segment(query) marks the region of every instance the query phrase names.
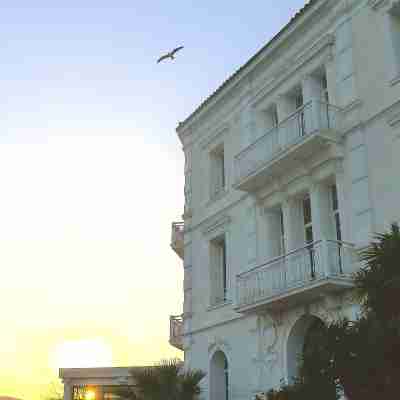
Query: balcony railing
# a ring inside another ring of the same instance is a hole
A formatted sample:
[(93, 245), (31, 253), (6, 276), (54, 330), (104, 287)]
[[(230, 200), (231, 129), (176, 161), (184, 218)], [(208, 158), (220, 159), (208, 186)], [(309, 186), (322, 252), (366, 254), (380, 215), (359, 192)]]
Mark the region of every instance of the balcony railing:
[(174, 251), (182, 258), (183, 258), (184, 254), (184, 223), (182, 222), (174, 222), (173, 224), (172, 222), (171, 239), (171, 246)]
[(169, 343), (173, 346), (181, 350), (183, 350), (183, 331), (184, 327), (183, 323), (183, 319), (182, 315), (178, 315), (180, 316), (170, 316), (170, 336)]
[(280, 153), (299, 143), (314, 134), (321, 133), (324, 131), (339, 129), (339, 119), (340, 109), (332, 105), (314, 100), (309, 102), (269, 131), (263, 136), (239, 153), (235, 158), (235, 164), (236, 184), (239, 184), (242, 180), (256, 172), (258, 169), (272, 161)]
[(328, 282), (330, 279), (340, 284), (341, 280), (345, 286), (349, 284), (356, 260), (356, 255), (352, 244), (329, 240), (320, 240), (282, 256), (274, 259), (263, 265), (237, 275), (237, 309), (270, 304), (277, 300), (288, 300), (292, 293), (304, 292), (309, 287), (315, 287)]

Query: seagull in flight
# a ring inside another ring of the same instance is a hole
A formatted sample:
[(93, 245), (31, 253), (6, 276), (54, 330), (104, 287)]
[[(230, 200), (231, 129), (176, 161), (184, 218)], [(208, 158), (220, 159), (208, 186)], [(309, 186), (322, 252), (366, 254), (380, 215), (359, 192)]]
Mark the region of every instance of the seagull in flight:
[(176, 59), (175, 58), (175, 55), (176, 53), (184, 48), (184, 46), (180, 46), (178, 47), (166, 54), (160, 57), (157, 61), (157, 63), (161, 63), (160, 62), (170, 58), (172, 60)]

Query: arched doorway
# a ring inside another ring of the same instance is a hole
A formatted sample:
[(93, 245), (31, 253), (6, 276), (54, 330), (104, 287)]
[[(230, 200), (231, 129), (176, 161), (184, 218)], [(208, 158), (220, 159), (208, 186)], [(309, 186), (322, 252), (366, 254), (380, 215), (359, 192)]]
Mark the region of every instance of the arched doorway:
[(320, 318), (312, 315), (306, 315), (299, 319), (292, 328), (287, 341), (286, 353), (287, 359), (287, 375), (289, 382), (293, 382), (293, 379), (299, 375), (299, 370), (302, 356), (304, 352), (313, 341), (314, 339), (322, 330), (324, 323)]
[(211, 359), (210, 366), (210, 400), (229, 400), (229, 368), (228, 361), (224, 353), (220, 350), (214, 353)]

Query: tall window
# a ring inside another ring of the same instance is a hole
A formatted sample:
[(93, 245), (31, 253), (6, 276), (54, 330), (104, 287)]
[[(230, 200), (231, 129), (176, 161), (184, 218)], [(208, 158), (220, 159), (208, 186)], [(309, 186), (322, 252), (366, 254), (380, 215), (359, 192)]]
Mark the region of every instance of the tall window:
[(285, 232), (284, 219), (283, 212), (282, 208), (279, 209), (280, 227), (280, 250), (282, 255), (286, 253), (286, 247)]
[(227, 261), (226, 242), (225, 235), (211, 241), (210, 246), (210, 264), (211, 272), (210, 276), (211, 282), (211, 304), (216, 305), (225, 302), (227, 299), (228, 278), (227, 269)]
[(322, 76), (321, 81), (322, 95), (321, 97), (323, 102), (328, 103), (329, 103), (329, 99), (328, 86), (327, 77), (325, 73)]
[(229, 389), (229, 367), (227, 359), (225, 355), (222, 351), (218, 351), (212, 356), (209, 374), (210, 390), (210, 400), (229, 400), (230, 396)]
[(339, 243), (337, 249), (337, 260), (339, 267), (340, 273), (343, 273), (343, 263), (342, 244), (340, 243), (342, 239), (340, 218), (338, 200), (337, 189), (336, 185), (331, 185), (331, 195), (332, 209), (334, 225), (336, 239)]
[(310, 273), (311, 279), (315, 279), (315, 259), (313, 241), (313, 231), (312, 222), (311, 207), (311, 203), (310, 196), (308, 196), (303, 199), (303, 209), (304, 223), (305, 241), (308, 246), (307, 248), (309, 256), (310, 268)]
[(334, 184), (331, 188), (332, 209), (335, 229), (336, 238), (339, 242), (340, 241), (342, 240), (341, 227), (339, 210), (338, 201), (337, 188)]
[(229, 369), (228, 362), (225, 356), (224, 365), (224, 369), (225, 387), (225, 399), (228, 400), (229, 398)]
[(211, 183), (211, 198), (215, 197), (225, 189), (226, 180), (225, 173), (225, 161), (224, 148), (222, 144), (210, 153), (211, 169), (210, 173)]
[(277, 127), (279, 123), (278, 114), (277, 108), (276, 105), (271, 108), (271, 115), (272, 123), (273, 127)]
[(395, 60), (394, 60), (397, 64), (397, 71), (399, 71), (400, 59), (400, 5), (395, 5), (397, 6), (394, 6), (390, 13), (390, 31), (392, 42), (392, 47), (394, 52)]
[(310, 196), (307, 195), (303, 200), (303, 208), (304, 222), (305, 238), (306, 244), (312, 243), (313, 241), (313, 231), (312, 224), (311, 207), (311, 203)]
[[(305, 127), (305, 119), (304, 110), (302, 110), (298, 115), (298, 122), (299, 136), (304, 136), (306, 132)], [(298, 110), (302, 108), (304, 104), (304, 101), (302, 92), (301, 92), (297, 94), (295, 98), (295, 102), (296, 110)]]

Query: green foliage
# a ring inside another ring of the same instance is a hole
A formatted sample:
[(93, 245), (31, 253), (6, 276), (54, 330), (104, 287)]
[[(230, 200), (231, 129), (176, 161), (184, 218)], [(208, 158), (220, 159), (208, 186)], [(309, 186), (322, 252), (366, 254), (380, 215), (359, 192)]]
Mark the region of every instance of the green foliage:
[(356, 287), (359, 299), (365, 314), (375, 313), (377, 318), (383, 323), (400, 316), (400, 301), (393, 301), (397, 299), (400, 292), (400, 229), (398, 224), (392, 224), (390, 232), (375, 235), (375, 240), (365, 250), (361, 252), (360, 257), (364, 265), (355, 275), (355, 279)]
[(390, 232), (376, 235), (375, 240), (359, 255), (364, 264), (363, 268), (355, 274), (356, 290), (363, 312), (362, 317), (355, 321), (343, 320), (337, 321), (328, 326), (322, 325), (316, 329), (305, 347), (299, 377), (294, 384), (283, 386), (278, 390), (268, 392), (268, 400), (311, 400), (316, 399), (336, 400), (343, 392), (349, 400), (374, 400), (378, 398), (393, 399), (398, 398), (398, 383), (400, 379), (400, 289), (400, 230), (398, 224), (393, 224)]
[(136, 394), (130, 397), (139, 400), (193, 400), (200, 391), (199, 383), (203, 379), (205, 375), (202, 371), (196, 370), (188, 371), (183, 369), (182, 362), (176, 359), (163, 361), (156, 366), (130, 371), (136, 382)]

